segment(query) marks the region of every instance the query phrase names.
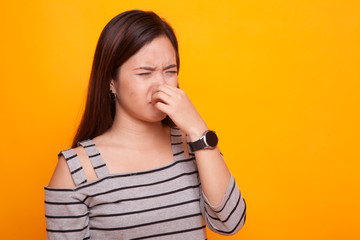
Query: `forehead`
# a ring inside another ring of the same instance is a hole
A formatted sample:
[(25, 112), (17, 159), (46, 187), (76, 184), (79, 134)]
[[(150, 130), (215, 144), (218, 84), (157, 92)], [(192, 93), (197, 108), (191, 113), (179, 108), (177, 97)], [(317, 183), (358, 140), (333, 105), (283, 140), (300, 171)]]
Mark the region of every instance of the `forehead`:
[(168, 38), (164, 36), (161, 36), (154, 39), (141, 48), (138, 52), (127, 60), (123, 65), (133, 66), (144, 65), (159, 66), (171, 64), (176, 64), (176, 55), (175, 50)]

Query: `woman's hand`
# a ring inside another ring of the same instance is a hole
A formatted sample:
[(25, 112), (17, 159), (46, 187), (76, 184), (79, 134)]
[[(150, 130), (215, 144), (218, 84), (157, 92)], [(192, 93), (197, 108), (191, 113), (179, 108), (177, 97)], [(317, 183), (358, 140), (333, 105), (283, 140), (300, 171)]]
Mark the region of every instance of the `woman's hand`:
[(202, 135), (208, 129), (204, 121), (184, 91), (178, 88), (171, 86), (167, 84), (163, 84), (154, 89), (152, 97), (152, 101), (157, 102), (153, 105), (161, 111), (167, 114), (179, 128), (189, 136), (192, 141), (199, 139)]

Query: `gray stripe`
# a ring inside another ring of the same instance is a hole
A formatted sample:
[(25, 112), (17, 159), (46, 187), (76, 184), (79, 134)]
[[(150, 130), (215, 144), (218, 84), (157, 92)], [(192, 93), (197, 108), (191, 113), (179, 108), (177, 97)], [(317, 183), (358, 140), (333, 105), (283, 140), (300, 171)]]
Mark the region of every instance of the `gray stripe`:
[(95, 145), (92, 140), (87, 140), (83, 141), (78, 143), (78, 144), (84, 147), (84, 148), (86, 152), (95, 171), (98, 178), (102, 178), (108, 175), (109, 173), (109, 171), (107, 167), (98, 167), (101, 166), (106, 166), (106, 165), (103, 159)]
[(74, 181), (75, 185), (79, 185), (85, 181), (86, 181), (86, 177), (84, 171), (83, 171), (81, 163), (76, 153), (73, 149), (67, 149), (67, 150), (60, 152), (59, 155), (63, 154), (62, 155), (66, 158), (64, 159), (70, 159), (66, 161), (69, 167), (70, 172), (72, 173), (72, 177)]

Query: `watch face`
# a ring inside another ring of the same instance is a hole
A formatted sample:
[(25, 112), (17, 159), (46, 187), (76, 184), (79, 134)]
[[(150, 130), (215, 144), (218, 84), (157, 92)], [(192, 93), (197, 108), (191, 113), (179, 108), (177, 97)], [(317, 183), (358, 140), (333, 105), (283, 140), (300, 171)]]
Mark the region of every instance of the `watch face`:
[(212, 131), (208, 131), (206, 134), (206, 140), (207, 144), (211, 147), (215, 147), (217, 145), (218, 141), (218, 139), (216, 133)]

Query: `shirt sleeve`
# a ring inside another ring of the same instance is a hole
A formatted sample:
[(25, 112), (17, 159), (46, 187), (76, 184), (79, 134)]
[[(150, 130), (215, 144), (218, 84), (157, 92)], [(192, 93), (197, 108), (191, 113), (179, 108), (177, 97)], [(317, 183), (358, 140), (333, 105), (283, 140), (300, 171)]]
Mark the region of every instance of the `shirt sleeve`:
[(46, 225), (47, 239), (51, 240), (62, 239), (60, 240), (71, 239), (90, 239), (89, 226), (89, 214), (88, 207), (80, 199), (79, 195), (74, 190), (70, 189), (57, 189), (45, 187), (45, 209)]
[(237, 185), (232, 175), (231, 177), (225, 194), (221, 202), (218, 206), (214, 206), (210, 204), (205, 195), (201, 189), (201, 198), (200, 204), (203, 216), (209, 229), (219, 234), (224, 235), (232, 235), (238, 232), (243, 226), (245, 222), (246, 216), (246, 206), (245, 202)]

